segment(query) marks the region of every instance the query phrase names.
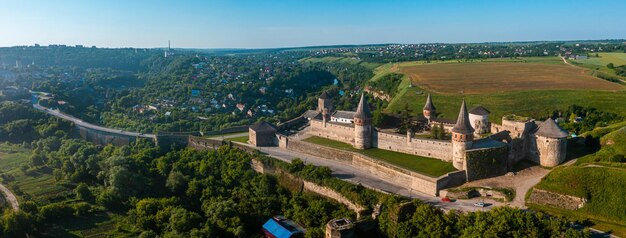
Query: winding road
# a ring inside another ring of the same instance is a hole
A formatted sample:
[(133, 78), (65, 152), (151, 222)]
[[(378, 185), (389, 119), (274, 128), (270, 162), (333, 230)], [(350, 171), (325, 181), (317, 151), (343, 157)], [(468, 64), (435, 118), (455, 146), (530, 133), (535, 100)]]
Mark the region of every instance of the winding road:
[(4, 194), (4, 196), (9, 203), (10, 203), (13, 210), (18, 211), (19, 209), (19, 204), (15, 195), (7, 188), (2, 184), (0, 184), (0, 189)]

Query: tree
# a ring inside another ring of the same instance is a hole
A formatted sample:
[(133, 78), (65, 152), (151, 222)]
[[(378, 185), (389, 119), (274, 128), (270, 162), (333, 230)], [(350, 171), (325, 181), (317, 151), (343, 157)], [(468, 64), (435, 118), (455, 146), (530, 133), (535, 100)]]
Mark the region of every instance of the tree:
[(84, 183), (79, 183), (77, 187), (75, 189), (76, 198), (81, 200), (88, 201), (92, 199), (93, 197), (93, 196), (88, 186)]
[(612, 69), (614, 68), (614, 64), (612, 63), (608, 63), (607, 66), (607, 68)]
[(170, 189), (172, 193), (177, 194), (181, 193), (181, 192), (185, 191), (186, 187), (187, 181), (185, 177), (182, 173), (178, 171), (172, 170), (169, 175), (166, 181), (166, 187)]
[(170, 229), (180, 234), (181, 233), (189, 232), (191, 229), (199, 227), (201, 224), (201, 217), (197, 213), (189, 211), (181, 207), (177, 207), (171, 211), (171, 215), (169, 219), (169, 225)]

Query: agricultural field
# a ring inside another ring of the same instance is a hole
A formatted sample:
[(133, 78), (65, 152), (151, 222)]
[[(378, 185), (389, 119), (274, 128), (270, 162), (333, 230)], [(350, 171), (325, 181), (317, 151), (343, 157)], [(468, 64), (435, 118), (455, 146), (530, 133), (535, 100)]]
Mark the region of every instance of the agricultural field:
[(582, 69), (566, 65), (553, 65), (533, 63), (489, 62), (479, 63), (431, 64), (406, 67), (401, 67), (399, 71), (409, 77), (413, 84), (432, 92), (443, 94), (466, 94), (464, 95), (531, 90), (592, 90), (613, 91), (622, 89), (622, 86), (588, 75)]
[(598, 53), (599, 57), (589, 57), (588, 59), (584, 59), (574, 60), (574, 62), (585, 64), (601, 66), (605, 66), (610, 63), (612, 63), (616, 66), (622, 65), (626, 65), (626, 53), (621, 53), (616, 52), (612, 53)]
[(440, 176), (456, 170), (450, 162), (445, 162), (438, 159), (424, 157), (375, 148), (372, 148), (364, 150), (357, 150), (349, 144), (341, 142), (320, 137), (313, 136), (306, 139), (304, 141), (337, 149), (356, 152), (378, 160), (380, 160), (396, 166), (410, 170), (432, 177), (438, 177)]
[[(462, 99), (466, 99), (469, 107), (481, 105), (491, 110), (490, 120), (499, 123), (503, 115), (514, 114), (540, 119), (545, 118), (555, 110), (564, 109), (573, 104), (592, 107), (626, 116), (626, 90), (623, 86), (594, 77), (586, 73), (586, 69), (565, 65), (559, 57), (533, 57), (531, 58), (514, 58), (466, 61), (440, 61), (432, 63), (420, 62), (405, 62), (382, 65), (375, 70), (375, 76), (370, 80), (376, 80), (389, 73), (404, 73), (405, 75), (396, 95), (385, 109), (386, 113), (397, 113), (405, 109), (405, 103), (413, 113), (417, 114), (421, 112), (428, 93), (432, 94), (439, 117), (453, 119), (457, 116)], [(503, 77), (508, 78), (504, 83)]]

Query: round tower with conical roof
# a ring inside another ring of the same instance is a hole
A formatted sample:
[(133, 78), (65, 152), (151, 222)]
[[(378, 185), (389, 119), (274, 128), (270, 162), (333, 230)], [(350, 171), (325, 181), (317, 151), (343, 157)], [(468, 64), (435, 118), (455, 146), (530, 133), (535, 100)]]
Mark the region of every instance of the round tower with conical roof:
[(423, 116), (429, 120), (431, 120), (431, 118), (435, 118), (436, 116), (436, 109), (433, 103), (432, 102), (431, 94), (428, 94), (428, 96), (424, 107), (423, 108)]
[(538, 156), (536, 158), (541, 166), (552, 167), (560, 164), (566, 159), (567, 141), (568, 133), (558, 126), (555, 121), (550, 118), (539, 124), (539, 127), (535, 133), (535, 137)]
[(455, 125), (451, 130), (452, 134), (453, 165), (456, 169), (460, 170), (464, 170), (465, 164), (465, 159), (466, 151), (472, 147), (473, 143), (473, 134), (475, 130), (471, 125), (465, 101), (464, 99)]
[(358, 149), (366, 149), (371, 148), (372, 144), (372, 131), (371, 120), (372, 116), (366, 99), (363, 93), (359, 102), (357, 110), (354, 116), (355, 134), (354, 147)]

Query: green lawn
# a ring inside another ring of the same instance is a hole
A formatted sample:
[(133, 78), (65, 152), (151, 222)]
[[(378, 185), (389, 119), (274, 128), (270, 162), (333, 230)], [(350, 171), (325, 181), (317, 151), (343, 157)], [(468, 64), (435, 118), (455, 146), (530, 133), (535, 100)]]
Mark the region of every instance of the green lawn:
[(225, 138), (226, 141), (231, 141), (243, 143), (248, 143), (249, 136), (247, 135), (243, 136), (229, 138)]
[(360, 153), (369, 157), (383, 161), (394, 165), (403, 168), (432, 177), (437, 177), (456, 170), (451, 163), (442, 161), (438, 159), (424, 157), (391, 151), (375, 148), (364, 150), (355, 149), (352, 145), (337, 141), (319, 137), (310, 137), (304, 140), (304, 141), (342, 150), (350, 151)]
[(213, 135), (208, 135), (205, 137), (210, 138), (220, 138), (224, 136), (228, 136), (240, 134), (245, 133), (247, 134), (249, 132), (234, 132), (232, 133), (219, 134)]

